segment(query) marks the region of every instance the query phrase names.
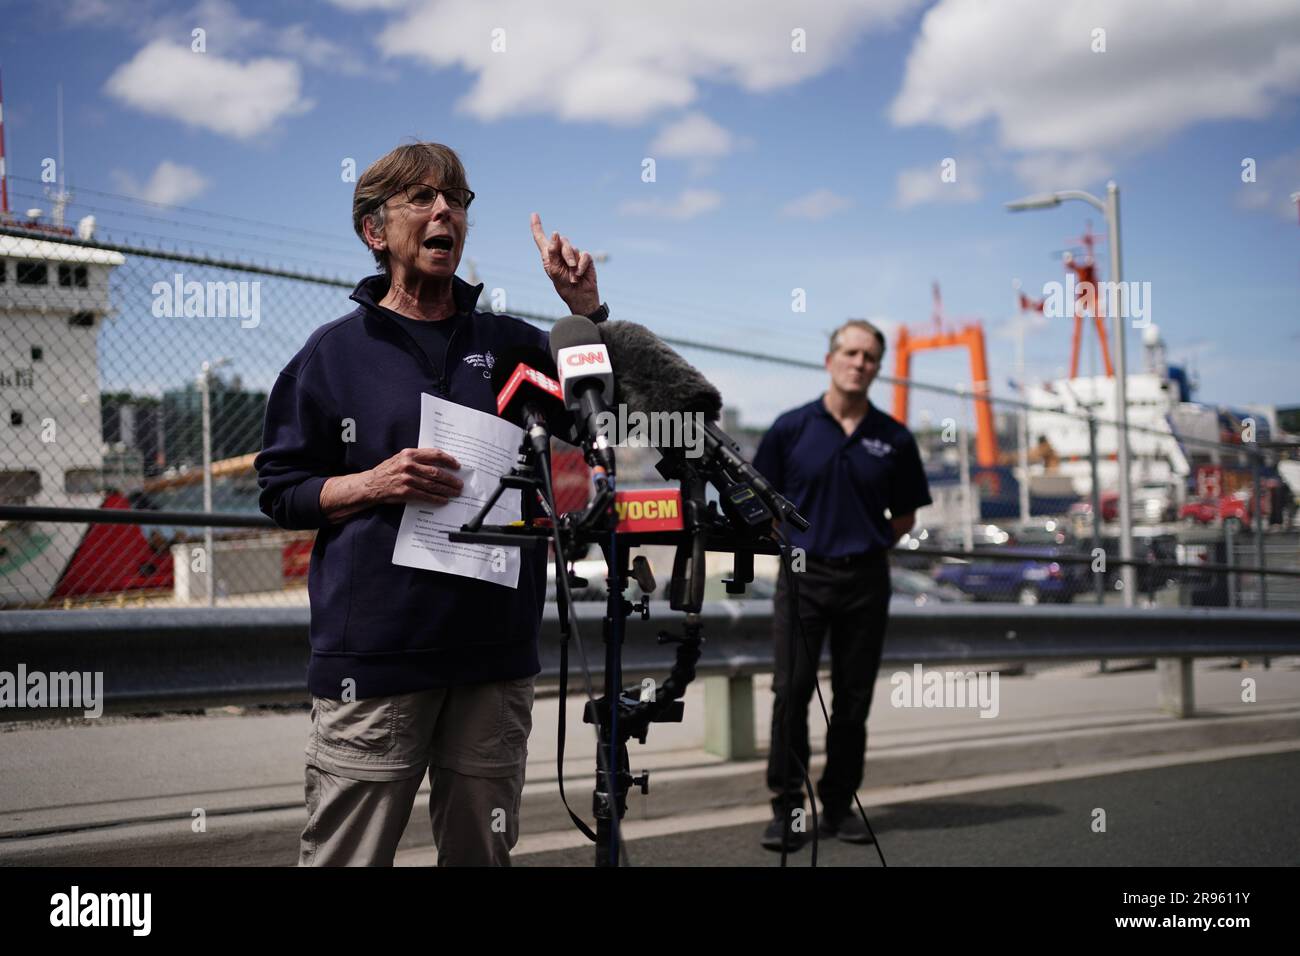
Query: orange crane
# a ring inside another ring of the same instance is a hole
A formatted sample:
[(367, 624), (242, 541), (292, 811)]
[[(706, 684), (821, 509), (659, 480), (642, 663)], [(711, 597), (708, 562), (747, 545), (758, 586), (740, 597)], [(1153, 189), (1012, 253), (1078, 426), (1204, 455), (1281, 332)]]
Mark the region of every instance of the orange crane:
[(934, 330), (930, 335), (913, 337), (906, 326), (901, 326), (897, 334), (893, 416), (905, 425), (908, 417), (909, 387), (912, 355), (917, 352), (956, 347), (966, 348), (970, 357), (976, 416), (976, 460), (980, 467), (992, 467), (998, 465), (998, 449), (991, 405), (989, 400), (990, 386), (984, 336), (981, 322), (977, 319), (966, 321), (953, 331), (945, 330), (939, 285), (936, 281), (932, 286), (934, 309), (932, 316)]
[(1064, 252), (1063, 259), (1066, 268), (1073, 272), (1077, 281), (1070, 369), (1070, 378), (1076, 378), (1078, 374), (1084, 316), (1088, 311), (1092, 313), (1097, 332), (1107, 377), (1114, 377), (1105, 324), (1105, 296), (1099, 295), (1094, 246), (1100, 237), (1091, 232), (1091, 221), (1086, 221), (1084, 233), (1080, 238), (1086, 251), (1081, 261), (1075, 258), (1071, 252)]

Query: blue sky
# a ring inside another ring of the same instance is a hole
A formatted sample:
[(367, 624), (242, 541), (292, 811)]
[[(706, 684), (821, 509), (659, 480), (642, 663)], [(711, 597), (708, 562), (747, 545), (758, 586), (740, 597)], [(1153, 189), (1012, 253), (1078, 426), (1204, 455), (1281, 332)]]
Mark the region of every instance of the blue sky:
[[(1288, 196), (1300, 188), (1300, 20), (1289, 0), (1234, 3), (1146, 2), (823, 1), (807, 12), (789, 4), (664, 2), (640, 7), (585, 0), (563, 5), (457, 0), (75, 3), (0, 4), (0, 52), (11, 190), (33, 190), (42, 159), (56, 155), (55, 86), (64, 86), (66, 177), (107, 232), (150, 227), (114, 213), (108, 193), (179, 205), (182, 222), (228, 224), (188, 209), (284, 225), (243, 227), (262, 238), (203, 237), (265, 260), (351, 278), (368, 273), (370, 259), (351, 231), (346, 158), (361, 168), (410, 136), (438, 140), (459, 150), (477, 194), (466, 255), (515, 308), (566, 314), (542, 273), (527, 223), (532, 210), (583, 248), (611, 255), (597, 270), (613, 313), (667, 333), (820, 361), (826, 332), (848, 316), (927, 327), (933, 280), (940, 281), (948, 316), (984, 318), (996, 391), (1013, 375), (1012, 279), (1034, 292), (1064, 276), (1059, 254), (1096, 214), (1080, 203), (1012, 216), (1002, 202), (1051, 187), (1104, 192), (1108, 177), (1121, 184), (1125, 279), (1151, 283), (1152, 312), (1174, 359), (1192, 362), (1206, 402), (1300, 404), (1300, 222)], [(814, 397), (822, 379), (692, 354), (751, 421)], [(1069, 361), (1069, 329), (1060, 319), (1033, 327), (1027, 345), (1030, 378), (1056, 377)], [(921, 356), (915, 376), (948, 385), (970, 376), (958, 354)], [(1139, 333), (1129, 333), (1130, 367), (1141, 364)], [(806, 289), (807, 312), (791, 311), (793, 289)], [(941, 162), (956, 160), (956, 182), (941, 181)], [(645, 157), (656, 160), (655, 182), (641, 181)], [(204, 29), (205, 52), (192, 51), (193, 28)], [(1255, 182), (1242, 182), (1244, 159), (1254, 159)]]

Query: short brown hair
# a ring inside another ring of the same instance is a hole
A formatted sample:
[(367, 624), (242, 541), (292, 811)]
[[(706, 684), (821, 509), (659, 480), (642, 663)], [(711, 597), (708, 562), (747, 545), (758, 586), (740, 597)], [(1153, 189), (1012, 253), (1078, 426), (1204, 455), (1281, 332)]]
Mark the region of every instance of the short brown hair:
[[(441, 188), (469, 188), (463, 164), (454, 150), (442, 144), (430, 142), (416, 142), (397, 147), (368, 167), (355, 186), (352, 213), (355, 232), (365, 244), (364, 221), (369, 217), (375, 230), (381, 229), (384, 223), (384, 210), (381, 203), (395, 191), (408, 184), (423, 181), (431, 172), (434, 184)], [(380, 271), (388, 272), (388, 254), (386, 250), (371, 250)]]
[(882, 360), (886, 349), (886, 340), (882, 331), (870, 322), (862, 319), (849, 319), (831, 333), (829, 341), (828, 355), (833, 353), (840, 347), (839, 338), (844, 331), (850, 328), (855, 328), (873, 335), (877, 338), (880, 344), (880, 356)]

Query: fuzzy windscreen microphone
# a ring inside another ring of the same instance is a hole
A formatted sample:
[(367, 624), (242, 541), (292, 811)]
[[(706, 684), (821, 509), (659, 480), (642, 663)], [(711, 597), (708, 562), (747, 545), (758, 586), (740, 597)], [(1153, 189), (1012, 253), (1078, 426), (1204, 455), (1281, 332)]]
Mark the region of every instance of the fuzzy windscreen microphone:
[(722, 395), (704, 376), (650, 330), (639, 324), (627, 321), (608, 321), (596, 327), (609, 352), (616, 371), (614, 402), (626, 405), (629, 412), (664, 412), (701, 413), (706, 421), (717, 421), (721, 415)]
[[(641, 325), (625, 321), (609, 321), (597, 326), (617, 373), (614, 392), (615, 402), (625, 404), (628, 412), (700, 414), (704, 418), (703, 459), (721, 468), (728, 482), (749, 484), (772, 512), (802, 530), (807, 530), (809, 524), (795, 509), (740, 453), (740, 446), (715, 424), (721, 414), (722, 398), (717, 389), (699, 372), (652, 332)], [(681, 449), (659, 447), (667, 455), (681, 455)]]

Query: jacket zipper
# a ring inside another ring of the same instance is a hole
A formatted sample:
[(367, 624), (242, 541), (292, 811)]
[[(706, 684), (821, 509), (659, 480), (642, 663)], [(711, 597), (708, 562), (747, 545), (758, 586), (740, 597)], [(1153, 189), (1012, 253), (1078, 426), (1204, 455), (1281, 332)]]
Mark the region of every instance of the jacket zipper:
[(378, 316), (397, 329), (409, 344), (407, 351), (418, 358), (429, 372), (431, 378), (434, 382), (435, 388), (445, 393), (449, 393), (449, 385), (447, 381), (447, 364), (451, 356), (451, 347), (460, 328), (454, 329), (448, 338), (441, 378), (438, 377), (438, 372), (429, 360), (428, 355), (410, 333), (397, 322), (381, 312), (377, 312)]
[(447, 365), (452, 356), (452, 347), (460, 328), (458, 325), (452, 332), (447, 341), (447, 345), (444, 351), (444, 366), (443, 366), (441, 383), (449, 394), (450, 391)]

